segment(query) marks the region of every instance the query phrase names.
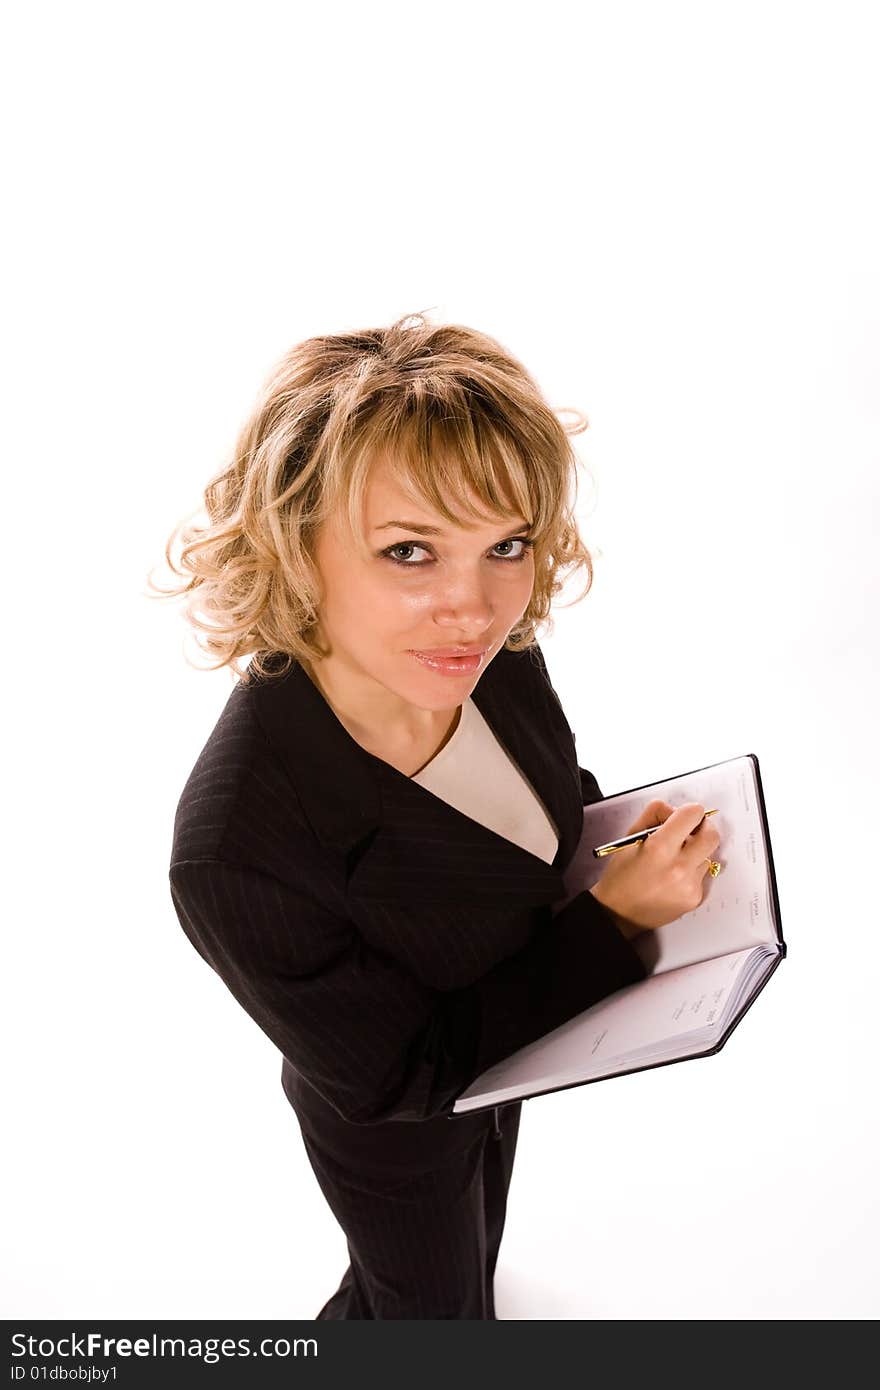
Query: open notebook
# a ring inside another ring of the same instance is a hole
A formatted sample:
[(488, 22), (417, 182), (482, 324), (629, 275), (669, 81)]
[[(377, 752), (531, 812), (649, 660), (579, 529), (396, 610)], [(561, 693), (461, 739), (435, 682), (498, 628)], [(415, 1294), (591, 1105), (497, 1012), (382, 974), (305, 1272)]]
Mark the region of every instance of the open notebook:
[(452, 1114), (468, 1112), (719, 1051), (785, 954), (766, 811), (757, 756), (749, 754), (605, 798), (584, 807), (583, 836), (564, 877), (567, 896), (553, 905), (554, 916), (573, 896), (597, 882), (607, 862), (592, 855), (593, 847), (623, 836), (649, 800), (662, 799), (675, 807), (692, 801), (719, 810), (715, 822), (722, 838), (715, 856), (724, 867), (716, 879), (706, 875), (703, 901), (697, 909), (660, 928), (638, 935), (632, 943), (649, 972), (645, 980), (626, 986), (481, 1074), (456, 1100)]

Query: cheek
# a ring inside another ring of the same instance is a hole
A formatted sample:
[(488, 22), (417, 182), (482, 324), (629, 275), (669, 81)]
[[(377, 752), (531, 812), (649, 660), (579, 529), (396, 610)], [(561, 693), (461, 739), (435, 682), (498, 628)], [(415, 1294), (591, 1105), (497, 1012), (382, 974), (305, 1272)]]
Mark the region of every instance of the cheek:
[[(339, 590), (346, 618), (363, 631), (369, 630), (420, 627), (426, 616), (447, 600), (440, 580), (429, 576), (402, 575), (380, 569), (353, 574)], [(486, 580), (484, 599), (496, 613), (515, 620), (528, 605), (534, 586), (534, 564), (530, 558), (521, 565), (511, 566), (511, 572), (501, 569)]]
[(497, 586), (500, 598), (506, 595), (511, 606), (523, 608), (527, 605), (534, 588), (535, 572), (534, 565), (530, 558), (517, 567), (513, 575), (507, 579), (505, 583)]
[(404, 625), (431, 608), (436, 599), (430, 581), (422, 581), (411, 574), (404, 576), (379, 568), (362, 575), (358, 584), (353, 586), (349, 596), (349, 608), (365, 626), (388, 628)]

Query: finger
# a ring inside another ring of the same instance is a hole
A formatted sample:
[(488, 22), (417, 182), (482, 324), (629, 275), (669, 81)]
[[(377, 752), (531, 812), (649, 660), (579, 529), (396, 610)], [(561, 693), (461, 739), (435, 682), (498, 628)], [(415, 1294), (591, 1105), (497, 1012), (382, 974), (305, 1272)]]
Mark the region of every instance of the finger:
[(639, 816), (623, 834), (633, 834), (640, 830), (649, 828), (656, 825), (662, 825), (673, 812), (672, 806), (662, 800), (656, 799), (648, 803)]
[(679, 807), (669, 816), (660, 830), (652, 838), (663, 843), (670, 848), (680, 849), (684, 847), (689, 837), (705, 818), (705, 807), (698, 803), (688, 803)]
[[(688, 836), (680, 852), (690, 862), (697, 862), (711, 858), (720, 844), (721, 838), (719, 832), (712, 822), (707, 820)], [(708, 862), (703, 867), (708, 869)]]

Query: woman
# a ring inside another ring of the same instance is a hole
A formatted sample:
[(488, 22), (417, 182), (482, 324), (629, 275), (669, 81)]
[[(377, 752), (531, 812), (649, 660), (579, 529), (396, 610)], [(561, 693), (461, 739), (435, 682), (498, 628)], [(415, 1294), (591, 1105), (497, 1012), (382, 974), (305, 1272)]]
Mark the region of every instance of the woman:
[(700, 808), (651, 803), (631, 829), (663, 825), (647, 842), (612, 858), (598, 883), (552, 914), (581, 830), (583, 804), (602, 795), (592, 774), (578, 766), (574, 741), (534, 636), (566, 569), (592, 568), (569, 505), (576, 461), (564, 430), (523, 366), (491, 338), (460, 325), (432, 326), (419, 315), (385, 328), (306, 340), (283, 358), (241, 434), (231, 464), (206, 487), (209, 527), (186, 529), (181, 557), (191, 620), (210, 655), (241, 677), (188, 777), (177, 809), (170, 872), (173, 903), (186, 936), (282, 1054), (282, 1081), (318, 1183), (347, 1239), (350, 1265), (317, 1319), (495, 1318), (493, 1286), (522, 1104), (455, 1117), (453, 1102), (482, 1071), (646, 972), (630, 938), (694, 908), (717, 836)]

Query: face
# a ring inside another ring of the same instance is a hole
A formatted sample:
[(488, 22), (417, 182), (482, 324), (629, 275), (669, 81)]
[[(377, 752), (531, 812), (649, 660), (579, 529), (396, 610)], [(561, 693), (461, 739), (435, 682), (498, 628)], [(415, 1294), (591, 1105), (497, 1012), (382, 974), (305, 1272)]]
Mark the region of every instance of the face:
[[(360, 557), (337, 517), (325, 525), (317, 539), (316, 560), (321, 579), (320, 628), (331, 655), (315, 665), (320, 679), (361, 709), (392, 715), (412, 706), (429, 712), (457, 707), (468, 696), (529, 604), (534, 584), (534, 564), (526, 517), (502, 518), (465, 528), (453, 525), (407, 495), (379, 463), (373, 467), (365, 498), (368, 558)], [(458, 664), (440, 661), (440, 652), (462, 645), (481, 649), (480, 657)]]

